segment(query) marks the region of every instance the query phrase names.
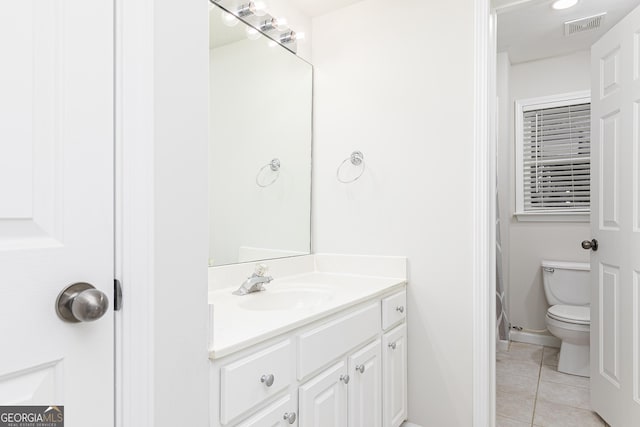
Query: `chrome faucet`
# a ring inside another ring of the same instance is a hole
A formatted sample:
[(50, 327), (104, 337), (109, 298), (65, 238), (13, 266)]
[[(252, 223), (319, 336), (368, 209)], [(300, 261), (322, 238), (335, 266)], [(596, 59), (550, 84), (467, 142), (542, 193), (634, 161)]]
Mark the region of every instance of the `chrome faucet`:
[(241, 296), (246, 295), (250, 293), (257, 292), (265, 290), (263, 284), (271, 282), (274, 279), (270, 276), (264, 276), (268, 268), (265, 264), (256, 264), (255, 270), (253, 274), (245, 280), (237, 290), (232, 294)]

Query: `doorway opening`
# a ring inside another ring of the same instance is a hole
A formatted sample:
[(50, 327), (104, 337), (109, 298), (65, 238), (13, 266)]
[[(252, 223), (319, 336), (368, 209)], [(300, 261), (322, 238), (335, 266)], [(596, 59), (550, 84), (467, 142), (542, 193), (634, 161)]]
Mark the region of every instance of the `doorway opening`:
[[(594, 180), (593, 173), (607, 174), (605, 169), (595, 171), (591, 164), (597, 144), (606, 128), (593, 129), (591, 92), (594, 87), (599, 95), (607, 88), (607, 73), (611, 73), (612, 85), (622, 84), (616, 80), (632, 62), (593, 60), (591, 47), (640, 5), (640, 0), (581, 0), (572, 7), (561, 9), (551, 0), (497, 1), (493, 2), (497, 14), (496, 111), (495, 137), (497, 154), (496, 263), (496, 425), (535, 426), (558, 425), (604, 426), (606, 421), (614, 425), (605, 412), (594, 410), (590, 378), (589, 345), (594, 276), (588, 269), (594, 268), (593, 235), (591, 209), (595, 206), (594, 185), (608, 180)], [(622, 425), (636, 425), (637, 409)], [(563, 325), (572, 324), (570, 338), (563, 334)], [(607, 162), (605, 148), (599, 162)], [(566, 343), (576, 344), (574, 355)], [(594, 64), (598, 64), (598, 75), (593, 74)], [(560, 281), (561, 285), (559, 294), (554, 287)], [(602, 203), (610, 203), (602, 193)], [(569, 278), (562, 277), (563, 272), (570, 272)], [(562, 342), (563, 356), (559, 357)]]

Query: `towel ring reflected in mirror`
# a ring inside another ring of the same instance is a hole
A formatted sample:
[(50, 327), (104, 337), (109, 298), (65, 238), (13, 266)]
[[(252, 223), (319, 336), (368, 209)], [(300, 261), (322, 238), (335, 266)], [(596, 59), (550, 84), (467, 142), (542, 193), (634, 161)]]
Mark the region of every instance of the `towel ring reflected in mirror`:
[[(342, 161), (337, 170), (336, 175), (338, 181), (342, 183), (347, 184), (352, 183), (358, 180), (364, 173), (365, 169), (365, 165), (363, 153), (359, 151), (353, 151), (349, 157)], [(346, 180), (341, 178), (341, 171), (348, 161), (355, 167), (362, 166), (359, 174), (350, 180)]]
[[(256, 184), (260, 187), (264, 188), (269, 186), (275, 183), (278, 179), (280, 174), (280, 170), (281, 164), (279, 158), (274, 158), (267, 164), (260, 168), (256, 176)], [(261, 177), (266, 174), (263, 173), (269, 168), (273, 173), (271, 179), (265, 182)]]

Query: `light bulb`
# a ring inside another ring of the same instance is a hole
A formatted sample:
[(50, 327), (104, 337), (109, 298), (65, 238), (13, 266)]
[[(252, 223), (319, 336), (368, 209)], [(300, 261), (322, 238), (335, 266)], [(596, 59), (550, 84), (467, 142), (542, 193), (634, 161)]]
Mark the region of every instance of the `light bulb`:
[(246, 31), (248, 39), (252, 40), (256, 40), (260, 38), (261, 37), (261, 33), (253, 27), (247, 26), (246, 29)]
[(296, 41), (304, 41), (305, 37), (305, 33), (303, 32), (297, 32), (296, 35)]
[(239, 21), (237, 17), (230, 13), (225, 11), (221, 11), (221, 16), (223, 23), (227, 26), (232, 27), (237, 25)]
[(264, 2), (260, 1), (255, 1), (257, 2), (254, 2), (255, 9), (254, 10), (254, 14), (257, 16), (264, 16), (266, 13), (266, 6)]
[(577, 4), (579, 0), (557, 0), (552, 4), (552, 8), (556, 10), (562, 10), (570, 8), (576, 5)]

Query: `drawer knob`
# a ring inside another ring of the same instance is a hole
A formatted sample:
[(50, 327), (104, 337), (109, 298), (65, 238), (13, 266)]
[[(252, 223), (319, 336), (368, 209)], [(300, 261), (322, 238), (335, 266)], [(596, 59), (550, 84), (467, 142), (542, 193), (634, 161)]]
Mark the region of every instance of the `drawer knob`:
[(394, 341), (393, 343), (389, 343), (388, 346), (390, 348), (393, 350), (397, 349), (396, 348), (396, 344)]
[(400, 313), (404, 313), (404, 306), (397, 306), (396, 308), (396, 312), (397, 311)]
[(348, 384), (350, 379), (349, 375), (341, 375), (340, 378), (340, 382), (341, 380), (344, 384)]
[(273, 374), (270, 374), (266, 375), (262, 375), (260, 381), (268, 387), (272, 386), (274, 382), (274, 376)]
[(364, 364), (360, 364), (355, 367), (355, 370), (360, 372), (361, 374), (364, 373), (365, 369), (365, 368)]
[(283, 419), (287, 421), (288, 421), (289, 424), (294, 424), (297, 418), (295, 412), (288, 412), (284, 414)]

